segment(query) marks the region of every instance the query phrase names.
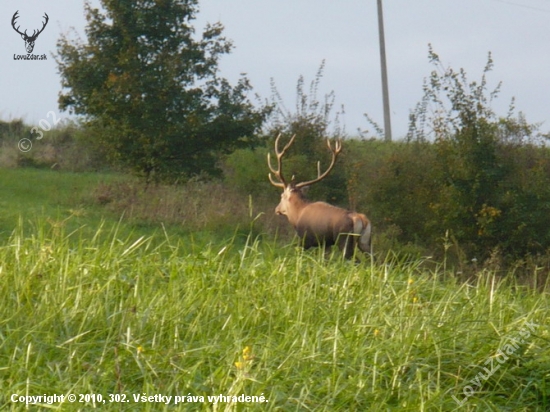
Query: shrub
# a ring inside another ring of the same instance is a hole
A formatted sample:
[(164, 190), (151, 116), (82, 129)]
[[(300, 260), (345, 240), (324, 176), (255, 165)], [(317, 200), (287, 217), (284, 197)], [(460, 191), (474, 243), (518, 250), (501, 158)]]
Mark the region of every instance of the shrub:
[(229, 187), (244, 194), (263, 195), (272, 191), (272, 187), (269, 182), (268, 177), (268, 170), (266, 162), (267, 149), (263, 148), (257, 148), (255, 149), (238, 149), (231, 154), (225, 157), (222, 166), (225, 181)]
[[(446, 232), (452, 237), (468, 256), (488, 259), (496, 250), (511, 258), (546, 252), (550, 245), (550, 161), (548, 150), (542, 145), (535, 125), (528, 125), (523, 116), (513, 117), (513, 106), (506, 118), (497, 117), (490, 108), (490, 103), (498, 93), (498, 88), (487, 94), (486, 74), (493, 67), (490, 55), (480, 82), (468, 82), (464, 71), (455, 72), (451, 68), (432, 72), (429, 83), (424, 86), (425, 97), (412, 115), (408, 143), (400, 146), (398, 151), (390, 156), (373, 183), (372, 196), (373, 208), (389, 223), (396, 225), (402, 241), (418, 241), (433, 249)], [(430, 59), (440, 65), (438, 56), (430, 50)], [(434, 143), (428, 143), (430, 137), (434, 139)]]
[[(24, 124), (20, 119), (8, 123), (0, 121), (0, 167), (20, 167), (49, 168), (76, 172), (83, 171), (96, 171), (109, 169), (104, 154), (90, 139), (86, 131), (82, 130), (77, 123), (63, 123), (48, 131), (44, 131), (41, 139), (37, 139), (35, 134), (31, 133), (32, 127)], [(23, 139), (29, 139), (32, 145), (29, 151), (24, 152), (20, 150), (18, 144)]]

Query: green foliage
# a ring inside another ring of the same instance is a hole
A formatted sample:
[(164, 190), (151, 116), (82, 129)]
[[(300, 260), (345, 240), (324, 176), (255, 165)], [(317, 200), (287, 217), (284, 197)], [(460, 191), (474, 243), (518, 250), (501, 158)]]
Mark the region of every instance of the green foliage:
[(195, 39), (192, 23), (198, 10), (197, 1), (174, 0), (159, 2), (148, 0), (129, 2), (102, 0), (103, 12), (86, 3), (87, 43), (72, 41), (63, 35), (58, 43), (57, 61), (64, 89), (59, 98), (60, 108), (84, 116), (91, 135), (110, 159), (149, 179), (163, 179), (174, 180), (185, 175), (217, 172), (216, 161), (220, 154), (230, 152), (240, 147), (248, 147), (254, 143), (250, 139), (260, 127), (267, 112), (265, 108), (257, 110), (246, 96), (252, 87), (244, 76), (234, 87), (218, 75), (219, 57), (230, 52), (232, 44), (222, 36), (223, 28), (221, 24), (207, 25), (200, 39)]
[[(408, 143), (388, 159), (380, 172), (379, 179), (373, 184), (372, 199), (377, 208), (386, 209), (385, 219), (398, 227), (404, 241), (420, 241), (432, 249), (447, 232), (470, 257), (487, 258), (496, 250), (508, 257), (517, 257), (545, 252), (550, 246), (550, 159), (548, 150), (539, 138), (536, 125), (529, 125), (522, 115), (513, 118), (513, 105), (507, 117), (499, 119), (490, 108), (490, 102), (498, 95), (498, 87), (492, 92), (487, 92), (486, 74), (493, 68), (490, 55), (481, 82), (469, 82), (463, 69), (457, 72), (450, 68), (432, 72), (429, 82), (424, 85), (424, 98), (412, 114)], [(441, 66), (438, 56), (430, 49), (430, 58), (436, 65)], [(430, 137), (435, 142), (426, 143)]]
[(237, 191), (246, 194), (260, 195), (271, 192), (271, 185), (267, 177), (268, 173), (266, 163), (267, 149), (259, 147), (254, 149), (238, 149), (226, 157), (223, 162), (224, 180), (228, 186)]
[(8, 122), (0, 119), (0, 144), (6, 139), (13, 138), (13, 137), (22, 138), (25, 132), (28, 132), (28, 128), (25, 125), (22, 119), (14, 119)]
[(0, 120), (0, 167), (9, 168), (20, 166), (23, 164), (25, 156), (18, 148), (18, 143), (21, 139), (30, 137), (30, 128), (26, 125), (24, 123), (22, 119), (14, 119), (10, 121), (6, 121)]
[[(438, 233), (442, 226), (435, 221), (432, 209), (434, 200), (438, 198), (437, 171), (436, 157), (432, 147), (428, 143), (416, 142), (411, 144), (399, 143), (386, 143), (386, 153), (379, 154), (379, 160), (383, 163), (378, 166), (377, 173), (368, 182), (370, 197), (366, 199), (365, 206), (370, 208), (373, 212), (369, 216), (375, 222), (379, 229), (394, 227), (395, 232), (402, 243), (417, 242), (425, 246), (436, 244), (442, 233)], [(425, 238), (428, 233), (431, 235), (429, 239)]]
[[(77, 124), (72, 122), (63, 122), (53, 127), (49, 130), (40, 130), (41, 136), (30, 130), (36, 128), (31, 125), (27, 125), (20, 120), (14, 120), (10, 122), (0, 121), (0, 166), (5, 168), (24, 167), (70, 171), (96, 171), (109, 169), (109, 165), (101, 154), (95, 147), (95, 142), (89, 138), (89, 134)], [(22, 151), (20, 147), (22, 139), (30, 143), (28, 151)]]

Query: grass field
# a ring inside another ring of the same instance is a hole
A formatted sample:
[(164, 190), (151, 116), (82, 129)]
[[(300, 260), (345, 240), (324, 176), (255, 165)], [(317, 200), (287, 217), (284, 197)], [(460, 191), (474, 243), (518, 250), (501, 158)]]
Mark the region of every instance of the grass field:
[[(335, 411), (550, 411), (549, 293), (517, 283), (511, 275), (500, 279), (487, 270), (468, 283), (461, 282), (451, 273), (394, 255), (373, 257), (358, 264), (309, 252), (257, 235), (202, 233), (198, 237), (172, 226), (129, 223), (86, 200), (96, 184), (118, 176), (65, 174), (48, 171), (0, 169), (0, 297), (0, 410), (24, 410), (25, 396), (66, 395), (62, 403), (45, 397), (29, 409), (141, 411), (206, 410)], [(74, 404), (66, 398), (69, 394), (77, 395)]]

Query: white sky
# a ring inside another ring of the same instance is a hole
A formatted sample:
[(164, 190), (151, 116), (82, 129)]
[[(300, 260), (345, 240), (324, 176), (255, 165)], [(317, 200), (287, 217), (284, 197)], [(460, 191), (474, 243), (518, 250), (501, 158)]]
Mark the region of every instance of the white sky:
[[(247, 73), (256, 93), (264, 99), (271, 98), (270, 81), (272, 77), (289, 110), (295, 106), (297, 79), (303, 74), (307, 85), (313, 80), (322, 60), (327, 61), (318, 98), (331, 91), (336, 95), (335, 109), (344, 104), (346, 132), (353, 136), (358, 128), (364, 129), (370, 127), (362, 114), (366, 113), (383, 126), (376, 0), (202, 0), (196, 26), (198, 33), (206, 22), (221, 21), (225, 28), (225, 36), (234, 42), (235, 48), (232, 54), (221, 58), (221, 75), (235, 83), (241, 73)], [(502, 91), (494, 106), (498, 114), (505, 116), (511, 98), (515, 96), (517, 110), (525, 113), (529, 122), (544, 122), (541, 129), (544, 133), (550, 131), (550, 0), (384, 0), (384, 11), (392, 122), (394, 138), (403, 137), (407, 130), (409, 112), (421, 98), (423, 78), (428, 77), (432, 68), (427, 59), (429, 42), (444, 64), (467, 71), (470, 80), (478, 80), (491, 50), (495, 66), (488, 78), (490, 88), (503, 81)], [(83, 38), (85, 23), (82, 1), (28, 1), (2, 0), (0, 7), (0, 119), (7, 120), (21, 117), (30, 124), (36, 124), (53, 110), (61, 118), (68, 116), (59, 112), (57, 105), (60, 82), (53, 56), (60, 33), (74, 28)], [(14, 60), (14, 54), (26, 54), (23, 41), (11, 26), (11, 17), (19, 9), (18, 24), (29, 32), (41, 26), (43, 12), (49, 13), (49, 24), (36, 41), (34, 54), (47, 53), (47, 61), (31, 61)]]

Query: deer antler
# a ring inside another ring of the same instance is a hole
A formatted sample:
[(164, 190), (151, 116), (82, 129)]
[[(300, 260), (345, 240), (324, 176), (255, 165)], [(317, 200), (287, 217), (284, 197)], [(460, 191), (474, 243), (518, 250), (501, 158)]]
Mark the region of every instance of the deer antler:
[(282, 158), (295, 139), (296, 135), (293, 135), (289, 142), (283, 147), (282, 151), (279, 151), (278, 146), (279, 140), (282, 134), (279, 134), (275, 141), (275, 151), (277, 159), (277, 170), (274, 169), (271, 164), (270, 153), (267, 154), (267, 159), (269, 168), (272, 173), (278, 178), (280, 182), (275, 182), (270, 172), (268, 175), (270, 182), (277, 187), (286, 188), (287, 184), (282, 174)]
[[(278, 145), (281, 134), (279, 134), (275, 141), (275, 151), (277, 159), (277, 170), (272, 167), (269, 152), (267, 156), (268, 164), (270, 170), (280, 182), (276, 182), (269, 172), (269, 180), (274, 186), (284, 188), (288, 186), (288, 184), (282, 174), (282, 158), (295, 139), (296, 135), (293, 135), (289, 142), (285, 145), (281, 151), (278, 149)], [(327, 137), (327, 145), (332, 154), (332, 158), (330, 164), (324, 173), (321, 173), (320, 168), (320, 162), (317, 163), (318, 174), (317, 178), (309, 181), (298, 183), (294, 183), (294, 175), (292, 178), (290, 184), (294, 187), (298, 189), (318, 182), (325, 178), (330, 172), (334, 166), (336, 159), (342, 148), (341, 139), (336, 140), (334, 149), (332, 146), (329, 139)]]
[(331, 162), (325, 172), (321, 174), (320, 169), (320, 162), (317, 162), (318, 175), (315, 179), (308, 181), (295, 184), (294, 187), (299, 189), (300, 188), (311, 185), (320, 181), (326, 177), (330, 172), (334, 166), (336, 159), (342, 148), (341, 139), (336, 140), (334, 149), (333, 149), (329, 139), (327, 137), (327, 145), (332, 154)]
[(18, 15), (18, 11), (16, 11), (12, 18), (12, 26), (16, 32), (23, 36), (27, 39), (31, 41), (35, 40), (42, 31), (43, 31), (47, 24), (49, 20), (49, 16), (45, 13), (44, 12), (45, 23), (44, 21), (43, 26), (38, 32), (35, 30), (33, 30), (33, 34), (30, 36), (27, 35), (27, 30), (25, 30), (25, 32), (18, 31), (20, 26), (16, 27), (15, 28), (16, 20), (19, 16)]

